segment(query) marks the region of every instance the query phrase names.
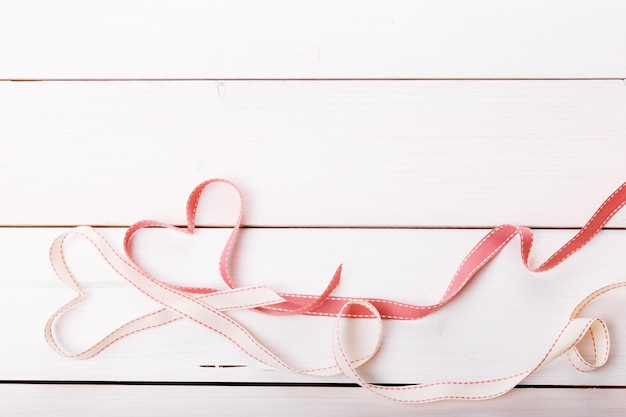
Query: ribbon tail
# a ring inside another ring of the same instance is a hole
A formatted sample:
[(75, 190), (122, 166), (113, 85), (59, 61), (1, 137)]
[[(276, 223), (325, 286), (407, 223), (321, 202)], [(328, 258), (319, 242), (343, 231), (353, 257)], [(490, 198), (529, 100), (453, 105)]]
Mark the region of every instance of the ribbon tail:
[[(339, 284), (343, 265), (341, 264), (337, 269), (324, 291), (317, 297), (308, 295), (302, 296), (294, 294), (287, 294), (279, 293), (279, 295), (287, 300), (287, 302), (278, 304), (272, 306), (260, 308), (260, 310), (271, 314), (280, 315), (293, 315), (309, 313), (316, 310), (326, 302)], [(298, 301), (305, 300), (307, 301), (311, 299), (313, 300), (303, 305), (298, 303)]]

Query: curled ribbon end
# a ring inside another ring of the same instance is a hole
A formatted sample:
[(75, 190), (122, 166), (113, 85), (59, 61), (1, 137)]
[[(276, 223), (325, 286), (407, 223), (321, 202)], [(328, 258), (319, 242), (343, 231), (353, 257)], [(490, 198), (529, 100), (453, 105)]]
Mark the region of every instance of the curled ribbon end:
[[(605, 322), (599, 319), (594, 319), (585, 331), (577, 341), (567, 352), (568, 359), (573, 367), (578, 370), (584, 372), (590, 372), (601, 367), (607, 362), (610, 349), (610, 339), (608, 329)], [(581, 352), (584, 343), (588, 344), (586, 351), (590, 354), (591, 358), (585, 358)]]
[(344, 264), (340, 264), (332, 278), (331, 281), (330, 285), (331, 285), (333, 289), (337, 287), (335, 286), (338, 286), (340, 282), (343, 265)]

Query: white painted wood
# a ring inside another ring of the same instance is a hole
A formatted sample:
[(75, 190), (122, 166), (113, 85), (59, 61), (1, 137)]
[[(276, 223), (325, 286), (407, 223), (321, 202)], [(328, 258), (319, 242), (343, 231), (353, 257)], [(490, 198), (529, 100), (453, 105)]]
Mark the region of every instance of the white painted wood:
[(200, 416), (216, 413), (240, 416), (258, 415), (287, 416), (378, 416), (388, 414), (399, 416), (430, 415), (499, 416), (503, 415), (528, 416), (536, 417), (561, 415), (586, 417), (590, 415), (615, 415), (623, 410), (624, 391), (615, 389), (604, 390), (590, 389), (516, 389), (505, 396), (488, 401), (470, 402), (444, 402), (415, 405), (406, 405), (384, 401), (361, 389), (334, 387), (286, 387), (162, 386), (20, 385), (1, 385), (0, 392), (3, 398), (0, 409), (4, 417), (41, 417), (53, 415), (107, 417), (112, 415), (141, 417)]
[[(620, 81), (378, 82), (54, 82), (22, 83), (0, 82), (0, 195), (0, 223), (6, 225), (68, 225), (81, 224), (126, 225), (147, 217), (182, 224), (184, 204), (193, 186), (210, 177), (227, 177), (240, 184), (248, 200), (245, 223), (260, 226), (491, 226), (507, 222), (533, 226), (564, 227), (581, 226), (606, 196), (626, 179), (626, 116), (626, 86)], [(213, 217), (203, 212), (198, 221), (207, 224), (227, 224), (232, 221), (231, 200), (209, 204), (218, 213)], [(620, 214), (611, 226), (625, 226), (626, 215)]]
[[(89, 381), (292, 382), (346, 382), (342, 377), (320, 380), (274, 371), (254, 362), (218, 336), (183, 321), (129, 338), (89, 362), (61, 359), (46, 346), (41, 331), (48, 316), (73, 295), (54, 278), (47, 260), (48, 246), (63, 224), (127, 225), (148, 217), (182, 224), (186, 195), (198, 182), (217, 175), (240, 183), (247, 197), (246, 225), (285, 229), (244, 229), (233, 268), (238, 285), (266, 284), (277, 290), (318, 293), (342, 261), (345, 269), (338, 294), (387, 297), (414, 303), (431, 303), (441, 295), (460, 260), (486, 231), (451, 228), (484, 227), (506, 222), (555, 228), (580, 226), (612, 190), (626, 179), (625, 90), (626, 5), (618, 0), (501, 2), (486, 1), (366, 2), (204, 1), (108, 2), (98, 9), (75, 0), (27, 2), (10, 0), (0, 3), (0, 79), (202, 79), (206, 81), (0, 83), (0, 227), (0, 235), (0, 301), (1, 415), (204, 415), (208, 413), (294, 415), (443, 415), (610, 415), (623, 411), (624, 389), (517, 389), (505, 397), (478, 403), (446, 402), (411, 408), (384, 401), (361, 389), (335, 387), (155, 386), (89, 385)], [(361, 370), (369, 382), (413, 383), (506, 375), (535, 365), (575, 304), (587, 293), (604, 284), (626, 279), (625, 231), (611, 229), (553, 272), (535, 276), (522, 269), (515, 241), (449, 307), (415, 322), (385, 322), (385, 342), (378, 356)], [(75, 349), (97, 339), (100, 333), (155, 307), (110, 273), (90, 250), (73, 241), (69, 258), (90, 294), (89, 301), (62, 319), (58, 330), (69, 336), (68, 346)], [(153, 270), (175, 282), (220, 286), (215, 267), (227, 229), (202, 229), (193, 238), (152, 229), (138, 237), (139, 257)], [(330, 318), (269, 317), (252, 312), (234, 312), (235, 316), (275, 352), (298, 367), (330, 364)], [(626, 291), (618, 292), (589, 307), (588, 315), (603, 317), (611, 327), (613, 354), (605, 368), (590, 374), (577, 373), (561, 358), (524, 382), (539, 385), (626, 386), (626, 337), (621, 312)], [(222, 225), (232, 222), (233, 196), (219, 188), (203, 203), (199, 224)], [(543, 260), (575, 232), (571, 230), (539, 230), (535, 261)], [(565, 79), (612, 78), (604, 81), (391, 81), (395, 79)], [(88, 385), (7, 385), (6, 381), (86, 381)], [(355, 351), (363, 347), (361, 331), (372, 322), (351, 321)], [(119, 247), (124, 229), (101, 230)], [(621, 213), (609, 226), (624, 229), (626, 214)], [(203, 368), (202, 366), (244, 364), (243, 368)], [(236, 79), (274, 79), (278, 81), (225, 81)], [(296, 226), (333, 226), (321, 230)]]
[(625, 78), (626, 61), (623, 52), (626, 47), (625, 4), (618, 0), (539, 1), (511, 2), (454, 0), (417, 2), (402, 0), (386, 1), (384, 6), (375, 1), (293, 1), (275, 0), (261, 3), (247, 0), (225, 2), (190, 0), (133, 1), (113, 0), (100, 7), (73, 0), (62, 0), (53, 2), (8, 0), (3, 2), (0, 11), (0, 79), (113, 78), (477, 78)]
[[(529, 368), (539, 361), (575, 306), (588, 293), (604, 284), (625, 280), (626, 260), (621, 255), (626, 244), (626, 235), (621, 231), (603, 231), (597, 240), (553, 271), (536, 276), (522, 269), (516, 242), (505, 250), (456, 300), (432, 316), (413, 322), (384, 322), (384, 345), (375, 359), (362, 369), (365, 376), (371, 382), (413, 383), (504, 376)], [(61, 229), (0, 228), (0, 251), (11, 255), (2, 258), (0, 315), (9, 319), (0, 321), (0, 332), (4, 335), (1, 353), (4, 358), (2, 380), (161, 381), (346, 382), (343, 377), (320, 379), (271, 370), (247, 357), (223, 339), (188, 322), (175, 323), (128, 338), (91, 360), (77, 361), (60, 357), (45, 344), (42, 327), (50, 315), (74, 295), (54, 277), (46, 257), (48, 246)], [(265, 284), (278, 291), (313, 293), (320, 292), (338, 264), (344, 262), (344, 274), (338, 295), (389, 297), (399, 301), (426, 304), (439, 300), (459, 262), (486, 231), (473, 230), (246, 229), (243, 233), (233, 271), (238, 285)], [(59, 321), (57, 328), (70, 349), (84, 348), (120, 324), (158, 307), (117, 278), (89, 247), (75, 240), (68, 246), (68, 261), (89, 293), (89, 300)], [(227, 229), (203, 229), (192, 237), (163, 230), (148, 230), (137, 238), (138, 257), (163, 278), (178, 283), (224, 287), (217, 276), (217, 260)], [(332, 364), (330, 333), (334, 319), (315, 317), (274, 317), (252, 312), (230, 313), (272, 350), (294, 366), (307, 368)], [(604, 318), (610, 326), (615, 348), (606, 367), (594, 373), (577, 373), (563, 357), (526, 381), (531, 384), (584, 385), (625, 385), (626, 333), (620, 315), (626, 291), (620, 291), (591, 306), (587, 314)], [(536, 262), (552, 253), (573, 231), (544, 230), (537, 234)], [(362, 331), (371, 327), (371, 320), (352, 321), (352, 349), (364, 346)], [(123, 229), (103, 229), (103, 233), (119, 248)], [(243, 368), (209, 369), (200, 365), (247, 365)]]

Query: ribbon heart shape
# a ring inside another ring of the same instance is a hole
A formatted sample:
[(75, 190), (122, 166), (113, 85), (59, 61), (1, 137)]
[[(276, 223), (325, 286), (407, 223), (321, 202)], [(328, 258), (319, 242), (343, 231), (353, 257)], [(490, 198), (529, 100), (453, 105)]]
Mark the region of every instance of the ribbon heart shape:
[[(77, 296), (59, 309), (49, 318), (44, 329), (44, 336), (51, 348), (62, 356), (77, 359), (88, 359), (100, 353), (109, 346), (126, 337), (144, 330), (157, 327), (185, 318), (228, 339), (252, 358), (275, 368), (297, 373), (316, 376), (328, 376), (340, 373), (338, 364), (320, 368), (300, 370), (286, 364), (254, 338), (244, 327), (225, 314), (227, 311), (260, 307), (284, 302), (284, 299), (268, 288), (260, 286), (241, 288), (230, 290), (191, 294), (179, 290), (149, 276), (117, 252), (105, 238), (92, 228), (85, 226), (81, 226), (57, 237), (50, 248), (50, 259), (54, 270), (61, 281), (76, 292)], [(76, 353), (70, 353), (57, 342), (54, 330), (54, 324), (61, 315), (87, 299), (85, 292), (69, 267), (64, 250), (64, 244), (71, 235), (80, 237), (90, 243), (113, 270), (140, 291), (157, 303), (163, 305), (160, 309), (124, 324), (84, 351)], [(350, 366), (357, 367), (368, 361), (378, 350), (382, 336), (382, 330), (379, 317), (378, 335), (367, 354), (359, 358), (348, 360)]]
[[(109, 346), (125, 337), (146, 329), (157, 327), (179, 320), (184, 317), (172, 309), (162, 308), (152, 313), (142, 316), (119, 327), (90, 348), (78, 353), (68, 353), (56, 342), (53, 332), (53, 324), (61, 315), (87, 299), (87, 295), (71, 270), (64, 249), (64, 245), (69, 237), (78, 236), (90, 243), (106, 262), (110, 268), (125, 279), (141, 292), (155, 300), (154, 291), (164, 294), (168, 292), (174, 293), (176, 290), (150, 278), (117, 253), (108, 241), (93, 229), (85, 226), (81, 226), (58, 236), (53, 243), (50, 250), (50, 259), (53, 269), (62, 282), (76, 292), (77, 296), (54, 313), (47, 322), (45, 326), (45, 336), (51, 347), (58, 353), (64, 356), (79, 359), (88, 359), (98, 354)], [(255, 286), (223, 291), (218, 291), (190, 296), (184, 295), (188, 299), (201, 306), (218, 311), (226, 311), (251, 308), (283, 302), (283, 299), (267, 287)]]
[[(135, 234), (146, 227), (155, 227), (164, 228), (188, 234), (193, 234), (195, 230), (195, 222), (199, 201), (207, 187), (213, 184), (226, 184), (235, 190), (240, 205), (235, 223), (220, 256), (219, 267), (220, 274), (225, 284), (231, 289), (235, 288), (231, 278), (229, 266), (233, 251), (240, 229), (243, 216), (244, 201), (242, 192), (236, 185), (225, 179), (216, 178), (205, 181), (198, 185), (192, 192), (188, 200), (186, 208), (186, 215), (187, 223), (186, 227), (180, 227), (154, 220), (144, 220), (131, 225), (126, 232), (123, 243), (126, 256), (145, 274), (150, 275), (139, 264), (133, 254), (132, 240)], [(334, 275), (321, 295), (317, 296), (308, 295), (280, 294), (283, 299), (281, 303), (259, 307), (257, 309), (270, 314), (294, 314), (313, 313), (325, 302), (339, 283), (342, 269), (340, 265)], [(187, 287), (165, 284), (180, 291), (192, 294), (203, 294), (218, 291), (213, 288)], [(159, 280), (152, 276), (153, 280)]]
[[(534, 238), (531, 228), (507, 224), (501, 225), (489, 231), (473, 248), (461, 263), (440, 300), (433, 305), (415, 305), (384, 299), (339, 297), (330, 295), (339, 284), (342, 268), (341, 264), (320, 296), (304, 294), (278, 293), (285, 301), (281, 303), (259, 307), (261, 311), (273, 314), (302, 314), (334, 317), (341, 313), (353, 318), (371, 318), (376, 317), (361, 304), (355, 304), (348, 313), (342, 309), (347, 302), (357, 300), (373, 305), (384, 319), (408, 320), (419, 319), (440, 309), (454, 298), (472, 278), (500, 252), (514, 237), (519, 236), (522, 262), (527, 269), (533, 272), (542, 272), (552, 269), (587, 244), (626, 203), (626, 182), (609, 196), (577, 234), (538, 267), (530, 267), (529, 260)], [(187, 227), (181, 228), (155, 220), (144, 220), (131, 225), (124, 236), (124, 250), (128, 258), (144, 273), (149, 275), (134, 258), (132, 240), (136, 233), (147, 227), (160, 227), (190, 234), (194, 233), (196, 213), (201, 196), (210, 185), (221, 183), (232, 187), (236, 193), (239, 201), (239, 210), (232, 230), (222, 251), (219, 263), (220, 276), (229, 288), (235, 288), (229, 270), (229, 266), (233, 253), (233, 249), (242, 223), (244, 206), (243, 194), (236, 185), (225, 179), (216, 178), (202, 182), (191, 193), (186, 206)], [(171, 286), (181, 291), (193, 294), (215, 292), (215, 288), (206, 288)]]
[[(149, 275), (132, 260), (130, 241), (134, 233), (144, 227), (155, 226), (166, 227), (193, 233), (196, 209), (201, 194), (208, 185), (219, 181), (235, 188), (239, 194), (242, 210), (243, 202), (240, 191), (227, 180), (216, 179), (204, 182), (193, 191), (187, 206), (188, 225), (186, 230), (154, 221), (144, 221), (130, 227), (123, 242), (130, 259), (121, 256), (95, 229), (82, 226), (59, 236), (51, 246), (50, 257), (53, 268), (60, 279), (77, 293), (76, 297), (53, 314), (45, 326), (45, 338), (52, 348), (61, 355), (81, 359), (87, 359), (97, 354), (116, 341), (135, 333), (185, 318), (228, 339), (252, 358), (275, 368), (307, 375), (325, 376), (343, 373), (351, 380), (384, 397), (395, 401), (417, 403), (447, 399), (488, 399), (504, 394), (526, 377), (565, 352), (574, 367), (582, 371), (591, 371), (603, 365), (607, 360), (610, 346), (608, 328), (602, 320), (594, 318), (578, 318), (579, 314), (589, 303), (607, 292), (626, 286), (626, 282), (621, 282), (598, 289), (585, 298), (574, 310), (569, 319), (536, 366), (509, 376), (473, 381), (444, 381), (425, 384), (394, 387), (372, 385), (363, 380), (356, 369), (375, 355), (382, 341), (382, 318), (411, 319), (422, 317), (440, 308), (454, 297), (480, 269), (499, 253), (513, 237), (520, 235), (522, 260), (528, 269), (539, 272), (552, 268), (584, 246), (626, 202), (626, 183), (619, 188), (604, 202), (587, 223), (576, 235), (539, 267), (531, 268), (528, 263), (533, 237), (529, 228), (505, 225), (493, 229), (473, 248), (461, 264), (440, 302), (430, 306), (414, 306), (386, 300), (333, 297), (330, 293), (338, 283), (340, 268), (322, 296), (279, 294), (263, 286), (234, 288), (228, 272), (228, 263), (241, 221), (241, 213), (222, 253), (220, 268), (223, 278), (231, 289), (222, 292), (211, 288), (182, 287), (167, 284)], [(56, 342), (53, 329), (56, 318), (86, 299), (86, 294), (68, 266), (64, 252), (64, 243), (70, 235), (77, 235), (91, 243), (112, 269), (140, 291), (162, 306), (159, 310), (126, 323), (83, 352), (69, 354)], [(297, 369), (284, 362), (254, 338), (250, 332), (227, 315), (227, 311), (245, 308), (260, 308), (267, 309), (290, 302), (289, 298), (305, 298), (305, 302), (277, 310), (291, 314), (299, 313), (336, 316), (331, 343), (336, 364), (314, 369)], [(377, 329), (367, 334), (368, 354), (358, 358), (351, 358), (345, 351), (340, 328), (345, 318), (364, 317), (373, 318)], [(588, 334), (593, 346), (593, 359), (587, 360), (579, 353), (578, 346)]]
[[(228, 310), (257, 307), (282, 302), (281, 298), (265, 287), (253, 287), (192, 295), (167, 286), (145, 274), (120, 254), (98, 233), (90, 227), (81, 226), (58, 237), (52, 244), (50, 254), (53, 268), (62, 281), (75, 291), (78, 295), (52, 315), (45, 326), (45, 337), (50, 346), (61, 355), (77, 359), (89, 359), (120, 339), (146, 329), (163, 325), (184, 317), (226, 338), (252, 358), (275, 368), (296, 373), (314, 376), (329, 376), (342, 373), (354, 382), (387, 399), (407, 403), (421, 403), (447, 399), (468, 400), (479, 400), (493, 398), (504, 394), (529, 375), (567, 351), (569, 361), (580, 371), (590, 371), (598, 368), (606, 363), (610, 346), (608, 330), (603, 320), (592, 318), (578, 318), (579, 313), (596, 298), (612, 290), (626, 286), (626, 282), (617, 283), (597, 290), (584, 299), (573, 311), (571, 316), (536, 366), (512, 375), (475, 381), (442, 381), (418, 385), (394, 386), (382, 386), (366, 383), (355, 369), (370, 360), (379, 349), (382, 339), (382, 319), (374, 306), (366, 302), (355, 300), (347, 302), (338, 314), (332, 333), (331, 342), (335, 365), (312, 369), (297, 369), (284, 362), (259, 342), (241, 325), (225, 314)], [(66, 240), (70, 235), (76, 235), (88, 241), (108, 263), (110, 267), (148, 297), (162, 305), (161, 309), (138, 318), (118, 328), (87, 350), (77, 353), (68, 353), (56, 342), (53, 329), (54, 323), (62, 314), (86, 299), (86, 294), (72, 273), (66, 261), (63, 248)], [(366, 335), (370, 349), (367, 355), (354, 359), (349, 357), (344, 347), (340, 325), (344, 317), (349, 317), (349, 310), (355, 306), (367, 309), (375, 319), (376, 329)], [(589, 334), (593, 345), (593, 357), (591, 361), (585, 360), (576, 347)]]

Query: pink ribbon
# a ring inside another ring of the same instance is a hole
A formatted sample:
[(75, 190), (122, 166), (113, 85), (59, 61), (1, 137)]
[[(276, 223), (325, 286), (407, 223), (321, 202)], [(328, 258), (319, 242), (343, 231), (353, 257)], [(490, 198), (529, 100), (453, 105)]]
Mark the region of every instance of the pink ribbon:
[[(210, 184), (220, 182), (235, 186), (226, 180), (217, 179), (202, 183), (193, 191), (187, 206), (188, 228), (182, 229), (156, 221), (144, 221), (132, 226), (126, 235), (124, 245), (128, 258), (121, 255), (94, 229), (82, 226), (60, 235), (51, 246), (50, 257), (53, 268), (59, 278), (77, 293), (76, 297), (53, 314), (45, 325), (45, 339), (55, 351), (64, 356), (80, 359), (93, 357), (116, 341), (143, 330), (160, 326), (184, 318), (225, 337), (252, 358), (275, 368), (307, 375), (324, 376), (342, 373), (355, 382), (383, 397), (400, 402), (417, 403), (447, 399), (488, 399), (504, 394), (529, 375), (565, 352), (574, 367), (582, 371), (591, 371), (603, 365), (608, 357), (610, 344), (607, 326), (601, 319), (577, 317), (591, 301), (612, 290), (626, 286), (626, 282), (621, 282), (598, 289), (585, 298), (574, 310), (566, 323), (535, 366), (512, 375), (473, 381), (443, 381), (427, 384), (392, 387), (372, 385), (363, 380), (356, 369), (375, 355), (382, 341), (382, 318), (415, 319), (424, 316), (440, 308), (455, 296), (479, 270), (493, 258), (516, 235), (520, 235), (522, 260), (528, 269), (539, 272), (553, 268), (587, 243), (626, 202), (625, 184), (616, 190), (600, 207), (585, 226), (565, 245), (538, 267), (532, 269), (527, 263), (532, 246), (533, 236), (529, 228), (507, 225), (499, 226), (488, 233), (464, 259), (439, 303), (429, 306), (414, 306), (381, 299), (367, 299), (335, 297), (330, 294), (338, 283), (341, 266), (322, 295), (279, 294), (264, 286), (234, 288), (228, 272), (228, 264), (241, 221), (241, 211), (221, 257), (219, 269), (230, 290), (220, 291), (210, 288), (181, 287), (165, 283), (148, 274), (132, 260), (130, 242), (133, 234), (144, 227), (157, 226), (193, 233), (197, 204), (204, 189)], [(158, 310), (126, 323), (86, 350), (76, 353), (67, 352), (55, 339), (54, 324), (62, 314), (86, 299), (86, 295), (67, 263), (63, 247), (69, 235), (75, 235), (87, 240), (99, 253), (112, 269), (140, 291), (163, 307)], [(258, 341), (244, 327), (228, 316), (228, 310), (258, 308), (270, 313), (333, 315), (337, 317), (331, 339), (335, 362), (324, 367), (312, 369), (298, 369), (284, 362)], [(367, 317), (374, 318), (375, 329), (368, 334), (368, 354), (354, 359), (347, 354), (342, 341), (342, 318)], [(593, 359), (584, 359), (576, 346), (588, 334), (593, 344)], [(241, 193), (235, 187), (242, 203)]]
[[(243, 216), (243, 195), (236, 185), (226, 179), (212, 179), (203, 182), (193, 190), (188, 200), (186, 209), (187, 223), (186, 227), (181, 228), (155, 220), (144, 220), (131, 225), (124, 236), (124, 250), (127, 256), (140, 270), (149, 275), (138, 263), (133, 255), (131, 242), (134, 235), (143, 228), (150, 227), (161, 227), (189, 234), (193, 234), (195, 230), (195, 220), (199, 201), (205, 189), (211, 184), (220, 183), (229, 185), (236, 191), (239, 201), (239, 209), (233, 230), (229, 236), (220, 257), (219, 268), (223, 280), (230, 289), (234, 288), (233, 282), (230, 276), (229, 267), (234, 245), (238, 236)], [(329, 301), (329, 296), (339, 283), (342, 267), (339, 266), (326, 288), (320, 296), (302, 296), (298, 299), (299, 295), (287, 294), (280, 294), (285, 300), (278, 306), (257, 307), (257, 310), (273, 314), (297, 314), (310, 313), (317, 310), (325, 301)], [(207, 288), (178, 286), (164, 283), (165, 285), (190, 294), (205, 294), (217, 291), (217, 289)], [(296, 298), (299, 302), (293, 302), (290, 298)]]
[[(598, 289), (585, 298), (575, 309), (544, 355), (539, 358), (535, 366), (514, 374), (487, 379), (470, 381), (441, 381), (418, 385), (395, 386), (391, 387), (369, 384), (357, 373), (357, 368), (375, 355), (382, 341), (382, 319), (374, 306), (361, 300), (352, 300), (346, 303), (338, 314), (332, 333), (331, 341), (335, 363), (327, 366), (309, 369), (298, 369), (286, 363), (259, 342), (242, 326), (227, 315), (226, 311), (270, 305), (284, 301), (266, 287), (253, 287), (202, 294), (190, 295), (167, 286), (145, 274), (120, 254), (100, 235), (90, 227), (79, 227), (58, 237), (52, 245), (50, 254), (53, 267), (60, 279), (77, 293), (76, 297), (52, 315), (45, 327), (45, 338), (54, 350), (64, 356), (79, 359), (89, 359), (120, 339), (146, 329), (155, 327), (185, 318), (226, 338), (252, 358), (271, 367), (295, 373), (316, 376), (328, 376), (342, 373), (351, 380), (379, 395), (391, 400), (408, 403), (420, 403), (447, 399), (468, 400), (488, 399), (503, 395), (529, 375), (564, 353), (575, 368), (581, 371), (591, 371), (604, 365), (608, 358), (610, 343), (607, 326), (602, 320), (594, 318), (578, 318), (579, 314), (591, 301), (612, 290), (626, 286), (626, 282), (621, 282)], [(56, 341), (53, 329), (56, 319), (65, 312), (86, 299), (85, 293), (67, 265), (63, 252), (63, 246), (69, 235), (75, 235), (87, 240), (116, 272), (147, 296), (164, 307), (127, 323), (115, 330), (93, 346), (79, 353), (69, 353)], [(349, 317), (350, 311), (355, 306), (368, 310), (374, 319), (375, 328), (370, 330), (365, 341), (368, 345), (368, 354), (358, 358), (348, 356), (343, 342), (342, 317)], [(589, 359), (583, 357), (576, 346), (589, 334), (593, 345), (593, 357)]]
[[(274, 314), (302, 314), (324, 316), (337, 316), (347, 302), (357, 300), (367, 302), (375, 307), (383, 319), (410, 320), (421, 318), (441, 308), (455, 297), (470, 280), (516, 236), (520, 237), (521, 256), (524, 266), (532, 272), (543, 272), (555, 267), (588, 243), (626, 202), (626, 183), (621, 186), (605, 201), (577, 234), (538, 267), (530, 267), (529, 258), (533, 243), (533, 233), (529, 228), (507, 224), (496, 227), (477, 243), (461, 263), (440, 300), (435, 304), (423, 306), (376, 298), (360, 298), (338, 297), (330, 295), (339, 283), (342, 267), (338, 268), (324, 291), (319, 296), (304, 294), (278, 293), (285, 301), (278, 304), (257, 308), (262, 311)], [(219, 269), (223, 280), (229, 288), (235, 288), (229, 272), (229, 266), (233, 251), (233, 247), (238, 236), (243, 216), (243, 195), (236, 185), (226, 179), (211, 179), (200, 184), (192, 192), (187, 203), (187, 227), (181, 228), (154, 220), (144, 220), (134, 224), (127, 231), (124, 238), (124, 249), (127, 256), (139, 269), (148, 274), (139, 264), (133, 255), (131, 242), (134, 235), (145, 227), (162, 227), (190, 234), (195, 231), (195, 220), (198, 204), (203, 192), (209, 185), (217, 183), (227, 184), (235, 190), (239, 199), (239, 211), (232, 231), (225, 245), (220, 258)], [(355, 305), (345, 317), (357, 318), (373, 317), (370, 311), (361, 305)], [(184, 292), (195, 294), (211, 293), (218, 290), (211, 288), (184, 287), (165, 284)]]

